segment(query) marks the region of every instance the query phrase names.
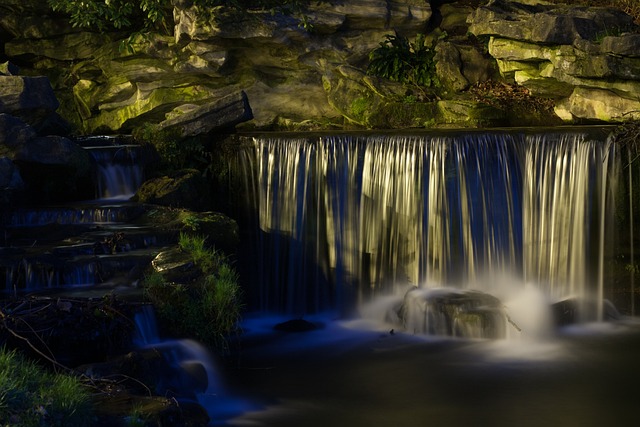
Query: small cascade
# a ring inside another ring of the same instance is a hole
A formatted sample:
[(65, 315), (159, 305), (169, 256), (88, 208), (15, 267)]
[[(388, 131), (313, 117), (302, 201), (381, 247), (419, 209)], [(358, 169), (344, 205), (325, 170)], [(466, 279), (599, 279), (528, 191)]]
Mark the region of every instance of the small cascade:
[(3, 219), (5, 226), (14, 227), (37, 227), (51, 224), (64, 225), (83, 224), (87, 225), (104, 224), (124, 223), (129, 220), (139, 212), (139, 208), (132, 205), (92, 205), (90, 206), (80, 206), (24, 208), (18, 208), (6, 212)]
[(165, 378), (160, 378), (156, 391), (161, 395), (165, 395), (169, 389), (174, 393), (183, 393), (188, 396), (194, 393), (198, 401), (209, 413), (212, 421), (221, 417), (212, 410), (216, 400), (222, 395), (223, 387), (215, 362), (207, 349), (196, 341), (186, 339), (178, 340), (167, 340), (160, 337), (154, 311), (152, 305), (146, 305), (134, 316), (135, 328), (134, 343), (141, 349), (153, 348), (161, 353), (171, 368), (171, 372), (164, 372)]
[(96, 163), (96, 198), (100, 200), (127, 200), (132, 197), (144, 180), (144, 167), (147, 162), (144, 150), (138, 145), (121, 141), (120, 137), (90, 137), (78, 141), (92, 156)]
[[(579, 320), (602, 319), (608, 273), (604, 265), (621, 233), (614, 221), (620, 171), (620, 155), (603, 130), (573, 129), (549, 132), (506, 131), (403, 135), (352, 135), (297, 137), (253, 137), (253, 147), (242, 153), (242, 163), (238, 166), (246, 177), (250, 221), (257, 230), (255, 246), (258, 255), (250, 282), (259, 284), (255, 290), (260, 310), (300, 314), (362, 305), (377, 296), (405, 294), (407, 287), (423, 289), (445, 288), (478, 290), (508, 301), (528, 286), (537, 287), (549, 304), (568, 299), (583, 301)], [(467, 317), (488, 322), (502, 311), (490, 306), (484, 318), (466, 307)], [(465, 330), (459, 315), (455, 328)], [(508, 306), (501, 318), (508, 324)]]

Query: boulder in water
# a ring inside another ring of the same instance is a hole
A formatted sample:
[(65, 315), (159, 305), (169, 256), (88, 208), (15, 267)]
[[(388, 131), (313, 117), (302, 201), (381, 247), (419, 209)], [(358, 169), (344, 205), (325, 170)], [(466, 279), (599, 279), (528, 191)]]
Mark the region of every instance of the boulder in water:
[(605, 320), (603, 321), (619, 320), (620, 314), (614, 305), (609, 300), (603, 300), (601, 309), (602, 319), (598, 319), (598, 304), (593, 300), (574, 298), (568, 298), (556, 302), (551, 305), (551, 310), (555, 326), (560, 327), (575, 324), (586, 321)]
[(457, 336), (471, 338), (501, 338), (505, 336), (506, 318), (502, 310), (502, 303), (495, 297), (480, 291), (442, 288), (428, 289), (415, 288), (408, 291), (401, 306), (397, 310), (397, 315), (405, 329), (410, 332), (423, 334), (445, 336)]

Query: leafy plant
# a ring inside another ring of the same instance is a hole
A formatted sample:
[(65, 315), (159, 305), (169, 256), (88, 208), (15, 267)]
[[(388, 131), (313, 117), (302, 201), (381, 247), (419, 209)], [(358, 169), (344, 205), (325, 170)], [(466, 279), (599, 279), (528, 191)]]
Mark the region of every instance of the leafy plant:
[[(161, 30), (165, 33), (170, 33), (169, 25), (173, 25), (168, 21), (172, 14), (172, 0), (141, 0), (137, 1), (125, 0), (46, 0), (52, 10), (68, 15), (70, 23), (75, 27), (94, 29), (101, 31), (117, 30), (131, 28), (134, 34), (154, 30)], [(220, 6), (226, 6), (238, 10), (245, 10), (258, 8), (290, 14), (295, 13), (300, 15), (300, 26), (310, 30), (312, 26), (307, 16), (302, 11), (307, 2), (306, 0), (192, 0), (193, 5), (204, 15), (210, 15), (213, 8)]]
[(9, 351), (3, 347), (0, 350), (0, 425), (9, 425), (18, 427), (61, 426), (90, 426), (93, 417), (91, 404), (88, 391), (76, 377), (51, 373), (38, 366), (14, 351)]
[(197, 232), (200, 228), (200, 224), (202, 221), (199, 217), (193, 214), (187, 214), (182, 220), (183, 225), (187, 228), (191, 230), (193, 232)]
[(69, 15), (71, 26), (83, 28), (92, 28), (102, 31), (135, 27), (151, 29), (165, 24), (168, 11), (170, 11), (170, 0), (141, 0), (137, 2), (126, 0), (47, 0), (49, 5), (53, 10)]
[(203, 276), (195, 283), (188, 285), (166, 283), (160, 273), (154, 273), (145, 278), (145, 292), (156, 308), (160, 319), (172, 334), (192, 337), (214, 348), (221, 349), (226, 348), (226, 337), (235, 331), (242, 312), (242, 294), (237, 274), (220, 252), (205, 245), (205, 240), (203, 236), (181, 233), (178, 243), (181, 249), (190, 254), (194, 262), (203, 272)]
[(377, 48), (370, 52), (369, 57), (370, 62), (367, 69), (368, 74), (373, 75), (402, 83), (430, 88), (440, 86), (436, 73), (435, 51), (432, 46), (427, 46), (424, 34), (417, 34), (415, 41), (411, 42), (405, 37), (397, 33), (393, 35), (387, 35), (385, 41), (381, 42)]

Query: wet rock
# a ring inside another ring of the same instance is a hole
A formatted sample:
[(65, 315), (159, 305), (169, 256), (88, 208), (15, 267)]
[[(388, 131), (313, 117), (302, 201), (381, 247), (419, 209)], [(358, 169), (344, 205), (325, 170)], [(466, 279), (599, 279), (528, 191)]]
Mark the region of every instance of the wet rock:
[(193, 257), (189, 254), (177, 248), (172, 248), (161, 252), (154, 258), (151, 264), (154, 270), (162, 275), (164, 281), (170, 283), (177, 283), (186, 284), (191, 283), (203, 274), (200, 269), (196, 267), (193, 261)]
[(479, 291), (448, 289), (424, 289), (414, 288), (407, 292), (401, 306), (397, 308), (397, 315), (406, 330), (413, 333), (444, 336), (457, 336), (471, 338), (501, 338), (505, 336), (506, 321), (501, 302), (491, 295)]
[(90, 199), (94, 194), (94, 188), (92, 174), (92, 161), (90, 156), (86, 151), (69, 139), (57, 136), (31, 138), (17, 148), (13, 160), (19, 167), (20, 173), (32, 196), (41, 201), (64, 201)]
[(188, 214), (188, 224), (185, 223), (185, 228), (197, 234), (200, 234), (206, 237), (205, 244), (210, 245), (221, 250), (227, 254), (231, 254), (236, 252), (240, 242), (238, 225), (236, 221), (226, 215), (216, 212), (209, 212), (195, 213)]
[[(203, 426), (208, 424), (209, 417), (205, 410), (194, 400), (196, 393), (205, 391), (207, 374), (202, 369), (198, 370), (195, 363), (190, 367), (173, 366), (169, 361), (161, 348), (147, 348), (130, 352), (124, 355), (113, 358), (106, 362), (86, 364), (75, 369), (100, 384), (101, 379), (121, 378), (118, 389), (113, 390), (107, 395), (98, 398), (97, 412), (102, 420), (114, 420), (129, 417), (135, 412), (141, 415), (148, 422), (152, 420), (159, 425), (184, 426)], [(186, 367), (190, 373), (184, 371)]]
[(0, 154), (14, 154), (20, 147), (24, 146), (27, 142), (36, 137), (36, 132), (32, 127), (20, 119), (9, 114), (4, 113), (0, 113)]
[[(598, 319), (598, 308), (596, 303), (587, 299), (569, 298), (551, 304), (551, 311), (555, 326), (559, 327), (571, 325), (587, 321), (594, 321)], [(609, 300), (603, 300), (601, 310), (604, 321), (620, 320), (620, 315), (615, 306)]]

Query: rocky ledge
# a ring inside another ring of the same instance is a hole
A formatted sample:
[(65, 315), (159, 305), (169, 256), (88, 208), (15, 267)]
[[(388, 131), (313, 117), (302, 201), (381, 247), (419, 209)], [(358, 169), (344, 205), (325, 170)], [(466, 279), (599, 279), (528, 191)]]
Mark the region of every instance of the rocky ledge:
[[(122, 32), (99, 33), (73, 28), (36, 0), (10, 0), (0, 5), (0, 43), (4, 45), (3, 58), (21, 66), (23, 76), (48, 76), (60, 106), (56, 111), (83, 133), (122, 133), (149, 122), (178, 128), (182, 135), (217, 132), (238, 126), (244, 129), (299, 129), (353, 126), (366, 128), (463, 127), (524, 124), (508, 106), (487, 103), (470, 95), (473, 88), (488, 82), (502, 82), (523, 88), (531, 95), (550, 100), (550, 113), (539, 118), (538, 123), (606, 121), (611, 123), (639, 118), (640, 32), (630, 16), (618, 10), (529, 0), (492, 0), (485, 4), (476, 1), (420, 0), (342, 0), (309, 4), (303, 14), (289, 15), (262, 10), (240, 12), (222, 6), (203, 16), (189, 1), (173, 1), (173, 25), (166, 34), (149, 34), (135, 38), (124, 50)], [(425, 91), (366, 75), (370, 52), (395, 33), (412, 40), (425, 33), (435, 52), (437, 91)], [(16, 71), (7, 69), (3, 81), (13, 77)], [(220, 124), (213, 117), (224, 117)]]
[(554, 99), (556, 103), (555, 112), (564, 120), (588, 119), (615, 122), (640, 119), (640, 34), (631, 17), (618, 10), (603, 8), (589, 8), (577, 6), (538, 4), (522, 1), (493, 0), (469, 15), (469, 31), (479, 37), (488, 37), (488, 52), (495, 58), (502, 76), (527, 88), (535, 95)]

